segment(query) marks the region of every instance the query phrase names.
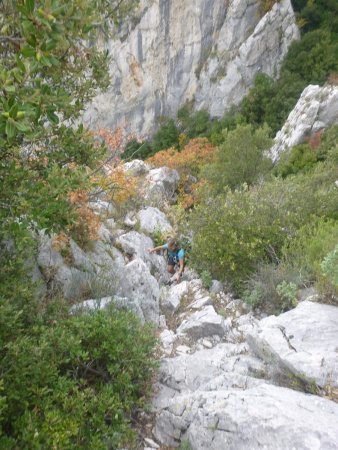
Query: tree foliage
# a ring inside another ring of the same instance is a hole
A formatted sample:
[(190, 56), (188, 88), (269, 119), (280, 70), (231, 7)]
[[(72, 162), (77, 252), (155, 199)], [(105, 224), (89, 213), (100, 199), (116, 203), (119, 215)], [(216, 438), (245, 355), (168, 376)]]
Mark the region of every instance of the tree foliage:
[(241, 104), (241, 113), (246, 121), (257, 126), (267, 123), (274, 134), (279, 130), (297, 101), (304, 88), (309, 84), (323, 84), (331, 74), (338, 71), (338, 32), (329, 31), (325, 28), (312, 31), (304, 35), (300, 41), (292, 44), (282, 65), (279, 79), (275, 81), (265, 74), (258, 74), (253, 87)]
[(80, 448), (97, 449), (116, 448), (124, 444), (130, 444), (132, 436), (128, 423), (135, 405), (141, 406), (148, 389), (147, 381), (151, 376), (155, 367), (151, 355), (155, 341), (153, 331), (148, 327), (142, 327), (137, 319), (130, 313), (113, 310), (109, 312), (101, 312), (61, 318), (59, 314), (48, 314), (48, 322), (36, 322), (30, 333), (21, 335), (7, 343), (6, 350), (2, 348), (2, 382), (3, 392), (0, 402), (2, 406), (0, 442), (0, 447), (9, 449), (46, 448), (59, 448), (76, 449)]
[(224, 141), (219, 147), (216, 155), (215, 162), (203, 168), (202, 177), (208, 181), (211, 192), (216, 194), (224, 191), (224, 188), (229, 187), (233, 189), (240, 186), (244, 183), (251, 185), (255, 183), (261, 177), (268, 172), (272, 165), (270, 160), (264, 155), (271, 145), (271, 139), (268, 137), (269, 131), (266, 127), (255, 130), (252, 125), (242, 125), (231, 131), (223, 130)]
[(307, 32), (317, 28), (327, 28), (337, 32), (338, 26), (338, 6), (336, 0), (292, 0), (293, 7), (297, 14), (299, 21), (301, 21), (303, 31)]
[(8, 449), (49, 448), (115, 448), (131, 443), (128, 423), (132, 410), (145, 396), (147, 379), (152, 372), (151, 354), (155, 339), (149, 329), (144, 329), (131, 314), (115, 312), (77, 317), (68, 315), (67, 308), (62, 308), (62, 299), (41, 296), (32, 281), (35, 251), (34, 233), (44, 228), (48, 232), (59, 232), (57, 239), (66, 243), (70, 233), (75, 239), (95, 237), (99, 219), (88, 207), (89, 198), (98, 188), (98, 176), (108, 149), (82, 126), (79, 119), (86, 104), (98, 90), (107, 88), (109, 55), (96, 49), (95, 42), (131, 10), (137, 1), (103, 0), (5, 0), (0, 3), (0, 77), (1, 85), (0, 108), (0, 304), (0, 447)]

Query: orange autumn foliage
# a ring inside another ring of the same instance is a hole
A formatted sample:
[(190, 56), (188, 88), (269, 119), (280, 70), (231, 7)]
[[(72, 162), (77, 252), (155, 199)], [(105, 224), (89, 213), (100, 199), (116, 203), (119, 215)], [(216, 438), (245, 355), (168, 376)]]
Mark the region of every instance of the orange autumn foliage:
[(181, 151), (171, 148), (158, 152), (153, 156), (149, 158), (146, 162), (156, 167), (160, 167), (165, 166), (177, 170), (180, 175), (180, 182), (178, 187), (179, 195), (178, 201), (184, 209), (191, 208), (197, 200), (196, 194), (201, 184), (201, 181), (196, 182), (191, 180), (191, 176), (196, 177), (199, 173), (201, 167), (206, 164), (213, 162), (215, 155), (215, 147), (205, 138), (195, 138), (188, 142)]
[(80, 190), (69, 193), (69, 199), (70, 203), (75, 207), (77, 214), (77, 219), (74, 224), (72, 224), (70, 231), (76, 238), (77, 241), (81, 243), (85, 243), (89, 241), (98, 239), (98, 232), (100, 225), (100, 220), (98, 216), (89, 208), (88, 203), (89, 198), (87, 192), (83, 190)]
[(130, 176), (125, 172), (121, 166), (114, 167), (112, 165), (107, 171), (105, 175), (97, 175), (94, 177), (92, 177), (92, 181), (96, 186), (100, 188), (101, 192), (105, 194), (107, 201), (113, 201), (116, 205), (121, 205), (127, 202), (131, 198), (136, 196), (137, 192), (137, 181), (134, 177)]
[(150, 157), (146, 162), (157, 167), (165, 166), (177, 170), (181, 175), (186, 174), (197, 175), (201, 166), (202, 166), (213, 161), (215, 154), (215, 147), (205, 138), (195, 138), (188, 142), (181, 151), (171, 148), (157, 152), (154, 156)]

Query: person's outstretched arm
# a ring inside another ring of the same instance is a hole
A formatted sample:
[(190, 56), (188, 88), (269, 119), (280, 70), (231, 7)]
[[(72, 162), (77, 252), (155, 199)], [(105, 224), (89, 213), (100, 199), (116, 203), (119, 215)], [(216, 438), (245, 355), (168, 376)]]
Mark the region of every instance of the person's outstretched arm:
[(148, 251), (150, 253), (151, 253), (155, 252), (164, 248), (164, 245), (160, 245), (162, 246), (158, 246), (153, 248), (149, 248)]

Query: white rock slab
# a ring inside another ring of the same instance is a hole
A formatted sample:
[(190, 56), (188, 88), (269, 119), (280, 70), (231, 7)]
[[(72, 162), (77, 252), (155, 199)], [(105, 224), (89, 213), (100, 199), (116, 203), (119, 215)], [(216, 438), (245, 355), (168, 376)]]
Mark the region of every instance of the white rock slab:
[(170, 355), (173, 349), (173, 345), (177, 338), (177, 337), (173, 331), (171, 330), (166, 329), (159, 336), (162, 347), (165, 354)]
[(166, 264), (165, 259), (161, 256), (154, 253), (150, 254), (148, 250), (153, 247), (153, 241), (147, 236), (141, 233), (135, 231), (131, 231), (120, 236), (116, 241), (122, 248), (124, 252), (131, 256), (139, 258), (143, 260), (147, 265), (150, 270), (154, 267), (158, 273), (162, 274), (166, 273)]
[(203, 297), (198, 299), (191, 303), (188, 307), (194, 309), (200, 309), (206, 306), (211, 305), (212, 305), (213, 302), (211, 297), (209, 296), (205, 296)]
[(282, 450), (291, 449), (314, 450), (336, 450), (338, 439), (337, 419), (338, 415), (338, 405), (326, 399), (283, 388), (261, 383), (246, 390), (226, 389), (214, 391), (198, 391), (174, 397), (158, 415), (154, 431), (154, 435), (162, 444), (176, 447), (181, 440), (188, 440), (193, 450), (219, 450), (223, 449), (232, 450), (251, 450), (267, 449)]
[(337, 387), (338, 383), (338, 307), (334, 306), (304, 301), (294, 309), (277, 317), (271, 316), (260, 321), (258, 327), (253, 332), (248, 334), (247, 338), (250, 345), (255, 352), (264, 359), (271, 361), (282, 369), (286, 369), (310, 381), (314, 380), (319, 386), (331, 385)]

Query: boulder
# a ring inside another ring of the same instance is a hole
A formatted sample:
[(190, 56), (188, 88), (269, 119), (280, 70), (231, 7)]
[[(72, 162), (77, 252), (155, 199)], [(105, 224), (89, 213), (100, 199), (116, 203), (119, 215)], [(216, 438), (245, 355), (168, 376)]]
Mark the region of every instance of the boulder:
[(144, 232), (149, 233), (149, 234), (155, 231), (160, 231), (163, 233), (172, 233), (173, 229), (165, 214), (158, 209), (153, 207), (146, 207), (138, 212), (137, 217), (139, 220), (140, 225), (140, 229)]
[(38, 266), (42, 273), (44, 278), (48, 284), (48, 289), (54, 292), (61, 290), (63, 296), (68, 300), (75, 300), (81, 298), (85, 298), (88, 294), (90, 290), (90, 285), (87, 270), (80, 270), (75, 267), (68, 267), (60, 253), (53, 248), (53, 239), (54, 238), (40, 232), (39, 240), (39, 244), (37, 260)]
[(151, 274), (146, 264), (140, 259), (140, 258), (136, 258), (129, 263), (117, 274), (119, 281), (118, 295), (136, 301), (139, 305), (142, 311), (141, 321), (152, 322), (157, 325), (159, 321), (159, 303), (160, 291), (158, 283), (154, 277)]
[(166, 329), (160, 334), (160, 340), (163, 350), (166, 355), (170, 355), (173, 349), (173, 345), (174, 343), (177, 339), (177, 337), (173, 331)]
[(199, 297), (193, 301), (193, 302), (188, 305), (188, 308), (196, 309), (200, 309), (204, 307), (205, 306), (214, 304), (213, 303), (213, 301), (211, 297), (207, 295), (205, 296)]
[(106, 201), (100, 200), (95, 201), (89, 202), (89, 207), (95, 211), (96, 213), (101, 214), (105, 216), (110, 216), (114, 214), (115, 210), (114, 206), (110, 203)]
[(153, 247), (153, 242), (149, 237), (135, 231), (131, 231), (122, 235), (116, 239), (116, 243), (120, 245), (123, 250), (129, 257), (142, 259), (146, 264), (150, 270), (155, 270), (158, 274), (163, 275), (166, 273), (166, 264), (165, 259), (161, 256), (154, 253), (149, 253), (148, 249)]
[(162, 290), (162, 296), (161, 305), (163, 312), (168, 314), (172, 314), (180, 307), (181, 301), (184, 296), (188, 294), (189, 287), (189, 283), (186, 281), (182, 281), (181, 283), (171, 286), (170, 289), (166, 289)]
[(294, 309), (278, 316), (270, 316), (260, 321), (258, 326), (247, 337), (249, 343), (254, 352), (274, 365), (279, 371), (290, 371), (297, 376), (310, 382), (314, 381), (318, 385), (322, 387), (329, 385), (338, 388), (338, 307), (334, 306), (304, 301)]
[(225, 321), (223, 317), (215, 312), (213, 306), (206, 306), (200, 311), (198, 311), (187, 318), (189, 319), (184, 320), (177, 330), (177, 334), (186, 334), (194, 339), (198, 339), (202, 337), (206, 337), (216, 335), (223, 337), (225, 333), (229, 327), (229, 323)]
[(160, 167), (162, 168), (153, 169), (149, 172), (146, 178), (147, 183), (144, 188), (145, 192), (144, 195), (145, 199), (148, 203), (155, 204), (160, 204), (166, 201), (171, 202), (175, 200), (175, 192), (179, 179), (179, 175), (176, 170), (165, 167)]
[(140, 176), (145, 174), (149, 172), (150, 168), (148, 164), (141, 160), (136, 160), (135, 158), (135, 160), (128, 162), (123, 165), (124, 170), (133, 176)]
[(124, 225), (128, 226), (126, 227), (134, 228), (136, 225), (138, 221), (138, 219), (135, 212), (128, 212), (125, 217), (124, 221)]
[(85, 252), (71, 239), (69, 243), (69, 249), (70, 253), (67, 257), (70, 261), (64, 259), (59, 252), (53, 248), (53, 238), (46, 235), (41, 234), (37, 261), (46, 280), (49, 284), (49, 289), (57, 290), (60, 289), (64, 297), (69, 300), (74, 300), (78, 301), (90, 297), (101, 297), (115, 294), (118, 286), (119, 281), (117, 275), (125, 265), (124, 259), (121, 253), (108, 242), (100, 240), (93, 243), (92, 250)]
[(212, 283), (209, 290), (211, 291), (209, 292), (216, 294), (222, 292), (224, 287), (223, 286), (223, 285), (220, 281), (216, 280), (212, 280)]

